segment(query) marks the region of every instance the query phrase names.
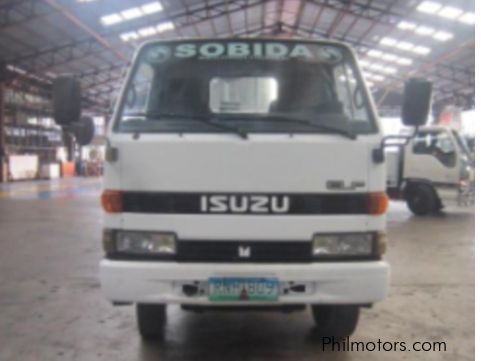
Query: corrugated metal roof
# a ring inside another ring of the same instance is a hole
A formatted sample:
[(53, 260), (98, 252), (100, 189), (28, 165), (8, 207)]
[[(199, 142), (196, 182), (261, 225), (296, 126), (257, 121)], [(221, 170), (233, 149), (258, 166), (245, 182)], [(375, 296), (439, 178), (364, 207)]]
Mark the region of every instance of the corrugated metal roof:
[[(348, 42), (357, 50), (368, 74), (378, 73), (377, 81), (371, 78), (373, 91), (379, 101), (389, 91), (398, 89), (407, 76), (426, 76), (434, 81), (437, 99), (474, 94), (474, 25), (417, 10), (423, 0), (291, 0), (277, 1), (245, 0), (231, 1), (209, 0), (160, 0), (163, 10), (108, 26), (103, 25), (100, 17), (113, 14), (121, 15), (126, 10), (140, 8), (158, 0), (0, 0), (0, 61), (48, 80), (57, 74), (66, 73), (79, 74), (87, 91), (98, 101), (108, 102), (122, 75), (123, 66), (127, 64), (135, 48), (144, 38), (129, 42), (122, 41), (119, 35), (171, 21), (175, 28), (148, 38), (255, 36), (326, 38)], [(474, 0), (436, 0), (441, 6), (459, 8), (464, 13), (474, 13)], [(383, 43), (385, 37), (409, 44), (428, 54), (421, 54)], [(440, 31), (453, 38), (444, 41), (436, 40), (432, 35)], [(413, 64), (401, 66), (392, 59), (410, 59)], [(379, 72), (381, 66), (392, 68), (390, 73)], [(377, 57), (367, 54), (372, 49), (379, 50)], [(402, 21), (409, 23), (404, 29), (398, 26)]]

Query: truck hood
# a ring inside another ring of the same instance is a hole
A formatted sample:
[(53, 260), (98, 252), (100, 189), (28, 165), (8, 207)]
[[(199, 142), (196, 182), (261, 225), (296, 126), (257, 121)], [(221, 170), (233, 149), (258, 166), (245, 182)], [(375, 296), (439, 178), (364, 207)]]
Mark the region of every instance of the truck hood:
[[(230, 134), (196, 134), (180, 136), (176, 134), (142, 134), (136, 139), (130, 134), (117, 134), (110, 138), (111, 146), (118, 148), (118, 161), (106, 164), (105, 188), (113, 189), (152, 192), (256, 192), (272, 193), (281, 192), (311, 192), (315, 193), (347, 191), (354, 192), (379, 191), (384, 189), (384, 167), (374, 164), (371, 159), (371, 151), (379, 144), (380, 136), (359, 136), (355, 141), (333, 134), (305, 135), (252, 135), (246, 140)], [(352, 188), (353, 183), (358, 185)]]

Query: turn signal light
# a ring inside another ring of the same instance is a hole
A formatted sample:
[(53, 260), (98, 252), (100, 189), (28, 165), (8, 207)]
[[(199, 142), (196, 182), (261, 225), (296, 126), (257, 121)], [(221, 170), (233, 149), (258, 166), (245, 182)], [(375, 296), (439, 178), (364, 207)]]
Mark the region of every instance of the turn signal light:
[(104, 190), (101, 196), (101, 201), (103, 209), (108, 213), (121, 213), (123, 210), (123, 201), (122, 192), (113, 190)]
[(368, 196), (368, 214), (373, 215), (380, 215), (385, 214), (388, 208), (389, 203), (389, 199), (386, 193), (384, 192), (378, 192), (374, 193), (369, 193)]

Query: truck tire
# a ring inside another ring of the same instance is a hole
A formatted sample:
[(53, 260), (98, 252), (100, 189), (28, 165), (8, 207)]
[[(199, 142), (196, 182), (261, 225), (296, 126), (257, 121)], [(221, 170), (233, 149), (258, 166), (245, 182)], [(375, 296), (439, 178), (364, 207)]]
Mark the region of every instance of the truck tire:
[(136, 304), (136, 310), (138, 329), (140, 334), (144, 340), (149, 340), (162, 339), (164, 335), (164, 329), (166, 322), (166, 306), (163, 304)]
[(312, 305), (311, 308), (312, 313), (316, 326), (315, 330), (318, 335), (325, 337), (344, 338), (351, 335), (355, 331), (359, 317), (359, 306), (345, 305)]
[(434, 213), (436, 210), (438, 203), (436, 196), (433, 190), (430, 186), (423, 184), (419, 184), (410, 186), (406, 193), (406, 199), (408, 207), (413, 214), (420, 216), (422, 216)]

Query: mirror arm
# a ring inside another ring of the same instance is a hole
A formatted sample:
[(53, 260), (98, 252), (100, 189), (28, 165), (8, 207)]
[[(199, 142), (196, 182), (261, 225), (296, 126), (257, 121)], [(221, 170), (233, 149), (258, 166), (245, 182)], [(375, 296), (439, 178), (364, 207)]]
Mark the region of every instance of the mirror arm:
[(106, 143), (105, 160), (110, 163), (114, 163), (117, 161), (118, 161), (119, 156), (118, 152), (118, 148), (112, 146), (110, 141), (107, 137), (106, 139)]
[(405, 141), (400, 145), (404, 147), (417, 133), (419, 127), (417, 126), (416, 125), (414, 133), (411, 135), (391, 135), (383, 137), (380, 146), (377, 148), (373, 149), (372, 154), (372, 158), (374, 162), (375, 163), (379, 164), (384, 162), (385, 160), (385, 156), (384, 151), (386, 146), (386, 142), (389, 140), (396, 139), (401, 139)]

